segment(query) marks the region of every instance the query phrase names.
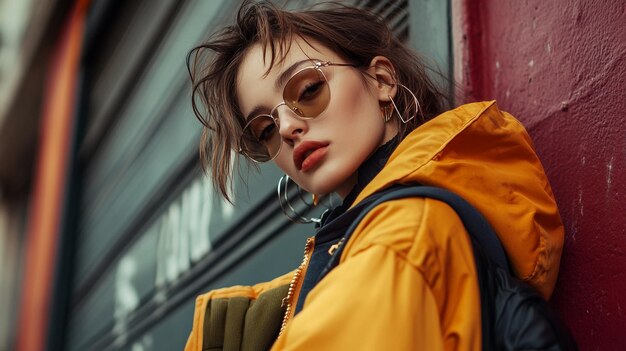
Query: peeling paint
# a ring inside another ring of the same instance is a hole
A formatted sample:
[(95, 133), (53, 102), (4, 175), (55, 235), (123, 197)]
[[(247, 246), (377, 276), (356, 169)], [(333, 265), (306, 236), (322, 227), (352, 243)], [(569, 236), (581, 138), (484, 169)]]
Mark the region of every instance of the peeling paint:
[(531, 59), (528, 64), (528, 66), (532, 68), (534, 65), (534, 60)]
[(613, 159), (616, 157), (611, 156), (611, 159), (608, 164), (607, 162), (606, 168), (607, 172), (606, 179), (606, 187), (607, 197), (608, 195), (608, 194), (611, 189), (611, 178), (613, 171)]
[(578, 200), (579, 208), (579, 212), (582, 217), (584, 215), (584, 211), (583, 208), (584, 208), (582, 196), (583, 196), (583, 192), (582, 189), (579, 189)]

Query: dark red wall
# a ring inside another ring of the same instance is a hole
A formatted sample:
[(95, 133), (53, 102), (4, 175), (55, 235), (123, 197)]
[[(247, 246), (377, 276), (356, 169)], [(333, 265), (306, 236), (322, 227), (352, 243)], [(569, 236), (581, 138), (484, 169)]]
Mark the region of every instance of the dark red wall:
[(459, 38), (463, 64), (463, 83), (469, 94), (468, 100), (497, 99), (499, 106), (517, 116), (528, 128), (552, 184), (565, 226), (566, 236), (560, 276), (552, 302), (564, 318), (577, 339), (581, 350), (626, 350), (626, 0), (553, 0), (465, 0), (457, 16), (463, 37)]

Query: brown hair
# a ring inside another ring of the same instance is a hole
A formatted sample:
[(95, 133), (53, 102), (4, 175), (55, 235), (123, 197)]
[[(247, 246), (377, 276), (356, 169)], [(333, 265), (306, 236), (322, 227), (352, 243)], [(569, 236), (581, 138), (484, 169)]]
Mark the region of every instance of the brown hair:
[[(380, 55), (387, 57), (395, 67), (398, 82), (402, 83), (416, 95), (422, 111), (418, 116), (400, 129), (401, 138), (425, 121), (440, 113), (443, 108), (444, 96), (428, 77), (425, 66), (421, 59), (394, 36), (382, 19), (368, 11), (339, 4), (297, 12), (284, 11), (267, 1), (256, 2), (246, 1), (241, 5), (234, 24), (221, 29), (206, 42), (192, 49), (187, 57), (187, 65), (193, 86), (192, 97), (193, 112), (204, 126), (199, 150), (203, 170), (211, 175), (214, 186), (230, 202), (229, 187), (234, 172), (233, 153), (239, 151), (239, 139), (244, 123), (244, 118), (239, 110), (236, 94), (236, 78), (239, 67), (246, 52), (253, 44), (260, 43), (264, 51), (269, 50), (271, 59), (268, 72), (276, 62), (281, 62), (289, 51), (292, 38), (296, 36), (306, 39), (312, 38), (335, 52), (347, 61), (365, 69), (374, 57)], [(395, 101), (400, 111), (414, 110), (412, 98), (399, 89)]]

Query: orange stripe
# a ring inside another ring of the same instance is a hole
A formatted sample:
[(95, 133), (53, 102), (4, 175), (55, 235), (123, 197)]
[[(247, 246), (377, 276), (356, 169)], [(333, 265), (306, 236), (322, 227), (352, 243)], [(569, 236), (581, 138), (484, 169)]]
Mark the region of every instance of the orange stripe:
[(48, 325), (55, 264), (61, 212), (65, 190), (65, 182), (74, 114), (76, 83), (80, 57), (86, 11), (89, 1), (78, 0), (59, 38), (49, 70), (43, 106), (39, 148), (26, 241), (26, 250), (22, 290), (22, 296), (17, 343), (17, 350), (24, 351), (44, 350)]

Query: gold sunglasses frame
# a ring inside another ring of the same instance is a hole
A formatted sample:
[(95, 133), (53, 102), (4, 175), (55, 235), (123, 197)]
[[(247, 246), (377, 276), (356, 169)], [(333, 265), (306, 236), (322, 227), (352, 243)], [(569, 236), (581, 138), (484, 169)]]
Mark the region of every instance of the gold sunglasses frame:
[[(309, 117), (300, 115), (297, 110), (297, 107), (290, 107), (284, 100), (284, 90), (283, 92), (283, 101), (278, 104), (270, 110), (270, 114), (259, 114), (249, 120), (242, 129), (242, 133), (239, 139), (239, 148), (238, 152), (250, 160), (256, 163), (263, 163), (271, 161), (276, 158), (282, 149), (283, 139), (280, 135), (281, 141), (278, 150), (272, 157), (264, 161), (259, 161), (249, 156), (245, 150), (241, 147), (246, 128), (248, 128), (252, 122), (261, 117), (270, 117), (278, 129), (279, 127), (279, 117), (274, 117), (274, 112), (281, 106), (285, 105), (295, 114), (297, 118), (304, 120), (310, 120), (315, 119), (327, 109), (330, 99), (324, 108), (317, 116)], [(334, 66), (353, 67), (358, 67), (354, 64), (344, 63), (334, 63), (330, 61), (318, 61), (311, 66), (307, 66), (300, 69), (293, 74), (291, 76), (287, 81), (288, 82), (295, 76), (307, 69), (314, 69), (318, 71), (324, 79), (327, 85), (328, 84), (328, 80), (321, 68), (324, 67)]]

